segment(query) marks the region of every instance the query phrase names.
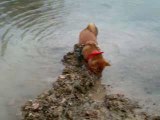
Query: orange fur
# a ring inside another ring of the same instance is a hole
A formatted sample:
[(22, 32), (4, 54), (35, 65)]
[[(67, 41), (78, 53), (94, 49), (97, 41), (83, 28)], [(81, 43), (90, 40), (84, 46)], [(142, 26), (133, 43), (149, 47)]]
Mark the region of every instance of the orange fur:
[[(92, 52), (96, 50), (99, 51), (101, 50), (97, 47), (98, 42), (97, 44), (97, 40), (98, 31), (97, 27), (93, 24), (89, 24), (87, 27), (87, 28), (80, 32), (79, 40), (79, 44), (84, 44), (84, 49), (83, 47), (82, 53), (84, 57), (85, 60), (87, 60), (87, 58)], [(88, 60), (87, 63), (88, 68), (90, 71), (98, 76), (101, 76), (102, 72), (106, 66), (110, 66), (109, 62), (108, 62), (103, 58), (102, 54), (99, 54), (93, 57), (93, 58)]]

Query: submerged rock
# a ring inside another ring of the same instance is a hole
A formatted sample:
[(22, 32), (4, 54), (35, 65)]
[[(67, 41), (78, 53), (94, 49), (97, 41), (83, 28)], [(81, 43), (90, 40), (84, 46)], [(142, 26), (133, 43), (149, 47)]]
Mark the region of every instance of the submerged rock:
[[(153, 118), (149, 117), (146, 113), (137, 113), (135, 110), (140, 108), (137, 103), (135, 103), (121, 95), (117, 94), (111, 94), (106, 90), (107, 86), (102, 85), (97, 77), (93, 75), (91, 75), (85, 67), (77, 61), (76, 53), (74, 51), (66, 54), (62, 61), (65, 67), (61, 75), (59, 75), (58, 80), (53, 83), (53, 87), (41, 94), (36, 98), (25, 103), (22, 107), (22, 114), (23, 120), (160, 120), (158, 116)], [(74, 50), (79, 49), (76, 44)]]

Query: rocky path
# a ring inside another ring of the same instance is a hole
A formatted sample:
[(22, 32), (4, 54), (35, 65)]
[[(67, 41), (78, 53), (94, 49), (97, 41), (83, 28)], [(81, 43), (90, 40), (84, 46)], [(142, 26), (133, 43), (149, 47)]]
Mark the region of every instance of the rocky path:
[(26, 102), (22, 107), (22, 116), (23, 120), (160, 120), (160, 117), (150, 117), (145, 113), (141, 112), (137, 112), (140, 108), (138, 104), (126, 98), (120, 94), (110, 94), (108, 86), (102, 85), (100, 80), (93, 75), (90, 75), (85, 67), (83, 66), (80, 67), (75, 56), (74, 51), (66, 54), (61, 62), (65, 65), (63, 72), (53, 84), (53, 87), (38, 96), (33, 100)]

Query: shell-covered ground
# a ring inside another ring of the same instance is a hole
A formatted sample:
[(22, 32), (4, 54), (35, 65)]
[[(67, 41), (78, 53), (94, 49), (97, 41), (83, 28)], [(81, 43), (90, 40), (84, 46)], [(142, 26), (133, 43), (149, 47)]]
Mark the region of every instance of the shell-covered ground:
[[(58, 79), (53, 83), (53, 87), (39, 95), (34, 100), (30, 100), (25, 103), (22, 107), (22, 119), (25, 120), (160, 120), (160, 116), (152, 117), (143, 112), (140, 112), (140, 106), (136, 103), (120, 94), (112, 94), (109, 92), (111, 88), (109, 86), (101, 84), (101, 80), (95, 76), (90, 74), (84, 65), (80, 65), (77, 61), (77, 57), (74, 51), (66, 54), (63, 59), (62, 62), (65, 66), (61, 75), (59, 75)], [(77, 45), (75, 49), (78, 49)]]

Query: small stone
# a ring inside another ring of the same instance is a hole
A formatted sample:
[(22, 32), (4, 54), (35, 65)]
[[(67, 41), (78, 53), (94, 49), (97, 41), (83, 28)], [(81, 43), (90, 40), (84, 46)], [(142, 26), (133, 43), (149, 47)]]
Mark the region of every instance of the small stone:
[(59, 78), (64, 79), (65, 79), (65, 75), (59, 75)]
[(38, 104), (40, 103), (33, 103), (32, 106), (33, 109), (36, 110), (38, 109), (40, 105)]
[(92, 94), (88, 94), (89, 97), (92, 97), (94, 95)]
[(64, 97), (61, 102), (63, 104), (66, 100)]
[(67, 113), (67, 117), (69, 120), (73, 120), (73, 116), (72, 118), (73, 114), (72, 116), (72, 111), (68, 111)]
[(32, 116), (34, 115), (31, 113), (29, 113), (30, 118)]
[(71, 102), (67, 103), (71, 106), (74, 104)]
[(62, 112), (63, 111), (63, 107), (61, 106), (60, 105), (57, 109), (58, 112)]

